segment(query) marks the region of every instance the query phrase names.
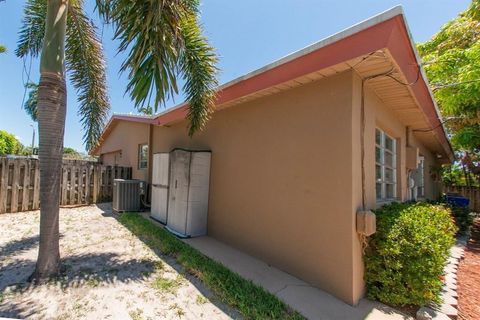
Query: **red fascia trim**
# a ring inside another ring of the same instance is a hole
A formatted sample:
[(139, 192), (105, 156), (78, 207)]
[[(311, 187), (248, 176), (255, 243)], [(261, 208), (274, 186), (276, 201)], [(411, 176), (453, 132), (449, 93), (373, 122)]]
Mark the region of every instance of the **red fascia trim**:
[[(378, 50), (385, 48), (387, 44), (393, 29), (396, 26), (395, 17), (340, 40), (290, 61), (273, 68), (247, 79), (240, 81), (220, 90), (217, 94), (216, 106), (222, 104), (302, 76), (369, 53)], [(157, 124), (164, 125), (173, 122), (185, 119), (187, 114), (188, 104), (179, 108), (166, 113), (156, 118)]]
[[(399, 66), (402, 72), (409, 81), (416, 81), (418, 70), (417, 61), (403, 17), (399, 15), (390, 19), (302, 56), (244, 80), (240, 81), (222, 89), (217, 94), (216, 105), (220, 105), (239, 98), (323, 69), (354, 58), (382, 49), (388, 49)], [(452, 150), (441, 125), (428, 87), (422, 75), (419, 75), (418, 81), (410, 87), (420, 105), (421, 109), (427, 117), (432, 128), (436, 127), (435, 132), (445, 150)], [(181, 107), (161, 115), (155, 119), (155, 124), (164, 125), (185, 119), (188, 112), (188, 103)]]
[(449, 157), (453, 157), (453, 153), (445, 132), (442, 126), (427, 84), (423, 76), (417, 72), (420, 72), (417, 60), (414, 52), (411, 46), (410, 38), (407, 31), (403, 18), (399, 16), (394, 18), (399, 26), (393, 30), (387, 47), (407, 80), (407, 83), (414, 83), (410, 87), (414, 95), (418, 102), (421, 109), (426, 116), (431, 128), (435, 128), (434, 131), (443, 147), (447, 153)]
[(140, 117), (132, 116), (114, 115), (112, 119), (113, 120), (122, 120), (134, 122), (145, 123), (150, 124), (154, 124), (156, 123), (155, 119), (151, 118)]
[(186, 104), (182, 106), (171, 111), (170, 111), (158, 116), (155, 120), (155, 124), (160, 125), (165, 125), (178, 121), (182, 120), (186, 118), (188, 113), (188, 104)]

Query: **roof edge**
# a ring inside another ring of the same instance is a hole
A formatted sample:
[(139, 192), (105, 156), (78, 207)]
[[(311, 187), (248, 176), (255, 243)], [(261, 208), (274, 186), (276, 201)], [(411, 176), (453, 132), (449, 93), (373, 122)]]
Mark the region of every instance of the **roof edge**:
[(217, 88), (218, 91), (244, 80), (248, 79), (264, 72), (308, 54), (357, 33), (383, 22), (384, 22), (396, 16), (400, 15), (404, 16), (404, 11), (401, 5), (397, 5), (378, 14), (344, 29), (336, 33), (304, 47), (301, 49), (289, 54), (266, 65), (245, 74), (227, 82)]
[(406, 30), (414, 56), (420, 71), (420, 74), (425, 84), (431, 99), (438, 119), (440, 123), (440, 127), (446, 139), (448, 146), (449, 150), (445, 150), (451, 162), (455, 161), (455, 154), (453, 148), (449, 139), (446, 133), (445, 122), (443, 118), (430, 85), (429, 80), (423, 67), (423, 63), (415, 43), (408, 23), (402, 7), (400, 5), (396, 7), (400, 7), (402, 20)]
[[(286, 64), (330, 45), (338, 42), (358, 33), (392, 19), (400, 16), (406, 31), (409, 43), (412, 50), (414, 58), (419, 66), (422, 80), (426, 83), (428, 94), (433, 103), (436, 115), (439, 121), (442, 122), (442, 118), (432, 92), (418, 52), (405, 16), (402, 5), (397, 5), (376, 15), (366, 19), (325, 38), (287, 55), (266, 65), (227, 82), (219, 86), (214, 90), (218, 93), (239, 83), (260, 75), (268, 71)], [(113, 120), (122, 120), (161, 125), (160, 120), (164, 120), (172, 118), (184, 117), (189, 103), (185, 101), (159, 113), (151, 116), (120, 114), (114, 114), (106, 126), (101, 138), (103, 138), (112, 124)], [(454, 155), (452, 147), (447, 137), (443, 123), (441, 128), (448, 145), (449, 150), (445, 150), (449, 158), (453, 160)], [(98, 146), (92, 149), (92, 153), (96, 153), (101, 145), (100, 140)], [(442, 136), (437, 138), (442, 140)]]

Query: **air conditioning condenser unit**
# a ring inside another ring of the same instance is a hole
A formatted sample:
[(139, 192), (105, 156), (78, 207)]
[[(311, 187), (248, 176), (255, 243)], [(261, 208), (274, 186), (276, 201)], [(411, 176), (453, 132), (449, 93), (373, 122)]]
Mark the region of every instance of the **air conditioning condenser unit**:
[(141, 205), (142, 181), (136, 180), (114, 179), (113, 186), (113, 198), (112, 207), (114, 211), (119, 212), (134, 211), (132, 212), (140, 211)]

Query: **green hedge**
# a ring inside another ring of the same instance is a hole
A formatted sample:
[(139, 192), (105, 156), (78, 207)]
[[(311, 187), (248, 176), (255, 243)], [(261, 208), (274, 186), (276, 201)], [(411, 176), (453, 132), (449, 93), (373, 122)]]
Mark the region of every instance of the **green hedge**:
[(460, 234), (463, 234), (467, 232), (472, 224), (474, 219), (474, 213), (472, 213), (469, 207), (466, 207), (450, 205), (449, 206), (451, 210)]
[(441, 278), (450, 247), (454, 244), (455, 240), (454, 236), (457, 231), (450, 209), (444, 206), (424, 203), (392, 203), (375, 211), (377, 222), (377, 232), (369, 240), (365, 255), (365, 278), (368, 297), (391, 305), (424, 305), (430, 301), (439, 301), (439, 293), (442, 285)]

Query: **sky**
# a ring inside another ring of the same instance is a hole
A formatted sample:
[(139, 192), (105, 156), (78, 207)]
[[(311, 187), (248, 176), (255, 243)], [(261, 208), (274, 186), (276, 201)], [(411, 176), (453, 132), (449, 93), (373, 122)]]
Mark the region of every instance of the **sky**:
[[(467, 8), (470, 0), (300, 0), (202, 0), (201, 5), (201, 20), (205, 34), (216, 49), (219, 59), (219, 80), (221, 84), (261, 67), (299, 49), (399, 4), (403, 6), (415, 42), (424, 42), (437, 32), (441, 26)], [(28, 79), (33, 82), (38, 82), (39, 76), (37, 59), (26, 59), (25, 69), (30, 71), (29, 78), (24, 70), (24, 62), (14, 55), (25, 1), (15, 0), (0, 1), (0, 44), (7, 46), (7, 54), (0, 54), (0, 130), (5, 130), (16, 135), (23, 144), (30, 145), (32, 138), (32, 121), (22, 108), (22, 102), (24, 98), (24, 84)], [(94, 0), (85, 0), (88, 11), (103, 33), (102, 39), (107, 63), (107, 78), (112, 113), (136, 113), (133, 104), (125, 92), (128, 77), (119, 73), (120, 66), (125, 56), (116, 54), (118, 42), (112, 40), (112, 32), (110, 27), (100, 25), (93, 10)], [(77, 114), (77, 102), (74, 88), (68, 86), (67, 116), (64, 145), (84, 152), (83, 133), (80, 118)], [(181, 93), (174, 101), (167, 101), (162, 111), (183, 101)]]

